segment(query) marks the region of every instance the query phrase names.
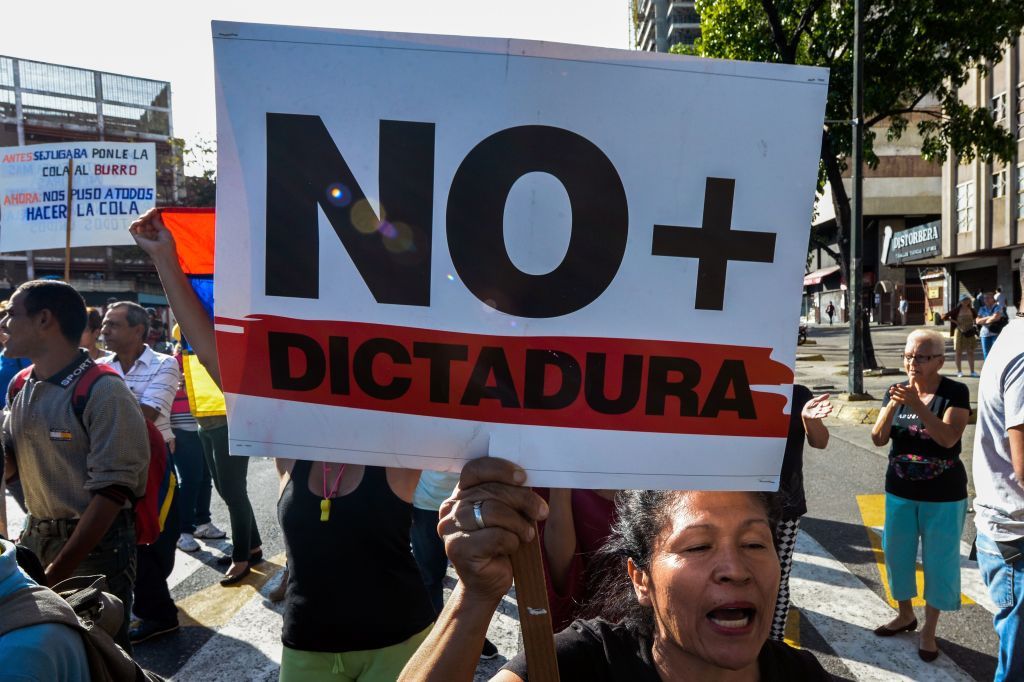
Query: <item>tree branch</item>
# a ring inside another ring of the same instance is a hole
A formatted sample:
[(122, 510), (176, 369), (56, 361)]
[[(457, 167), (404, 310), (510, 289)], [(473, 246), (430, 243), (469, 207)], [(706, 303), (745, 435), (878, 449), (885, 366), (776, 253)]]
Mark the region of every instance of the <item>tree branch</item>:
[(811, 21), (825, 0), (811, 0), (802, 15), (799, 22), (790, 44), (791, 53), (795, 56), (801, 35), (808, 27)]
[(906, 108), (896, 109), (877, 114), (864, 122), (865, 128), (870, 128), (886, 118), (897, 115), (916, 112), (936, 116), (940, 116), (936, 111), (925, 109), (917, 110), (917, 105), (923, 100), (927, 93), (922, 93)]
[(841, 264), (843, 261), (842, 257), (838, 251), (834, 249), (829, 245), (823, 242), (820, 242), (815, 244), (816, 247), (821, 249), (833, 259), (837, 264)]
[(766, 14), (772, 34), (774, 42), (783, 63), (793, 63), (794, 60), (789, 53), (788, 45), (777, 8), (772, 0), (761, 0), (761, 4)]

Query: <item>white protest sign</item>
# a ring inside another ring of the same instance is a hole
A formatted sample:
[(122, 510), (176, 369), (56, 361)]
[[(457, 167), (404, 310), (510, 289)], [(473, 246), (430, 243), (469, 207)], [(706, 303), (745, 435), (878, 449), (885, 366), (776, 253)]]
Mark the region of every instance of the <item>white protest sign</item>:
[(516, 461), (543, 487), (775, 489), (787, 432), (800, 299), (827, 86), (827, 70), (732, 62), (524, 41), (329, 30), (216, 22), (214, 32), (219, 147), (216, 282), (218, 343), (233, 453), (454, 470), (467, 459), (489, 453)]
[(155, 144), (149, 143), (98, 142), (90, 141), (46, 144), (0, 148), (0, 252), (65, 247), (68, 210), (68, 172), (72, 165), (71, 218), (71, 246), (99, 246), (134, 244), (126, 228), (139, 214), (155, 206), (156, 194), (155, 183), (156, 173)]

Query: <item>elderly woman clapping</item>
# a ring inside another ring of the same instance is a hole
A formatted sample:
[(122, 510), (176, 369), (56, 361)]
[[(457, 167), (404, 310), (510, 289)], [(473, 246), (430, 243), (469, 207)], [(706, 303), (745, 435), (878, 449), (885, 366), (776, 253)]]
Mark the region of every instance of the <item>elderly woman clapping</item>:
[(960, 609), (960, 542), (967, 506), (967, 475), (960, 458), (961, 438), (971, 412), (968, 386), (938, 374), (944, 362), (944, 338), (934, 331), (915, 331), (909, 335), (902, 358), (908, 381), (890, 386), (871, 434), (876, 446), (891, 444), (885, 484), (886, 496), (883, 544), (890, 592), (899, 605), (899, 613), (892, 621), (874, 630), (881, 637), (917, 629), (917, 620), (910, 600), (917, 595), (915, 574), (918, 546), (920, 542), (924, 575), (925, 623), (920, 636), (919, 655), (925, 661), (933, 661), (938, 655), (935, 633), (940, 612)]
[[(562, 680), (825, 680), (828, 676), (811, 654), (768, 639), (781, 572), (773, 545), (770, 497), (754, 492), (626, 491), (617, 495), (617, 518), (608, 549), (620, 560), (603, 590), (608, 606), (602, 617), (576, 621), (554, 638)], [(472, 681), (479, 649), (493, 612), (513, 582), (510, 554), (533, 537), (533, 522), (548, 515), (543, 499), (524, 486), (525, 473), (506, 460), (483, 458), (467, 463), (455, 494), (444, 504), (439, 529), (445, 536), (446, 550), (461, 579), (432, 632), (403, 671), (402, 680)], [(502, 682), (514, 682), (526, 676), (525, 656), (521, 653), (492, 679)]]

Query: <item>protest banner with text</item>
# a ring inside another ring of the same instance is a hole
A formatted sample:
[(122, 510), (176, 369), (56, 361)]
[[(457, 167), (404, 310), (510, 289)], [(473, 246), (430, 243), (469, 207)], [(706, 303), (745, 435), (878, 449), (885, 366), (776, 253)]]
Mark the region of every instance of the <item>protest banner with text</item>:
[(466, 459), (489, 453), (517, 461), (529, 471), (532, 484), (564, 487), (775, 489), (788, 427), (802, 278), (816, 179), (828, 71), (813, 68), (720, 61), (528, 41), (381, 33), (214, 22), (218, 126), (216, 329), (233, 453), (421, 468), (458, 469)]
[[(6, 252), (65, 247), (69, 209), (71, 218), (71, 246), (98, 246), (134, 244), (126, 227), (141, 213), (153, 207), (156, 200), (154, 143), (92, 142), (69, 142), (0, 148), (0, 252)], [(69, 172), (71, 192), (68, 196)]]

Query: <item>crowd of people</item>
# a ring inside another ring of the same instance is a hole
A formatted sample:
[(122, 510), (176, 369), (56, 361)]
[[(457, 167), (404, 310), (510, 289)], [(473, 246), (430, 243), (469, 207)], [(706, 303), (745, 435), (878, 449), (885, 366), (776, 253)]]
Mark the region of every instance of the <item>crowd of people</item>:
[[(541, 547), (559, 670), (565, 680), (828, 679), (812, 653), (786, 645), (790, 576), (801, 517), (808, 512), (803, 479), (803, 448), (826, 448), (831, 399), (796, 385), (790, 403), (790, 423), (778, 493), (532, 489), (516, 464), (493, 456), (470, 461), (459, 474), (278, 458), (278, 516), (287, 555), (280, 680), (472, 680), (478, 660), (498, 653), (485, 636), (494, 611), (513, 583), (511, 556), (521, 544), (537, 539)], [(263, 558), (262, 541), (247, 491), (248, 457), (230, 456), (225, 416), (193, 416), (180, 353), (183, 341), (219, 386), (220, 376), (213, 323), (178, 264), (173, 236), (154, 209), (132, 223), (131, 234), (155, 264), (177, 325), (172, 344), (153, 313), (130, 301), (109, 301), (103, 310), (87, 308), (80, 294), (62, 281), (33, 281), (20, 285), (6, 304), (0, 322), (0, 379), (5, 387), (1, 481), (27, 513), (24, 528), (9, 528), (0, 503), (0, 598), (39, 599), (74, 576), (103, 576), (102, 587), (124, 611), (109, 633), (129, 657), (135, 644), (178, 630), (178, 612), (167, 586), (176, 551), (199, 550), (197, 539), (230, 538), (221, 586), (239, 585)], [(920, 546), (926, 605), (918, 646), (921, 659), (930, 663), (940, 655), (936, 634), (940, 613), (960, 608), (960, 542), (968, 506), (967, 473), (959, 454), (972, 406), (968, 387), (943, 373), (946, 339), (934, 330), (911, 332), (902, 355), (906, 380), (889, 387), (871, 434), (874, 445), (889, 448), (883, 545), (890, 593), (899, 605), (894, 618), (874, 631), (880, 638), (917, 630), (915, 567)], [(997, 606), (998, 680), (1024, 679), (1024, 638), (1020, 630), (1024, 568), (1024, 319), (1007, 320), (1005, 300), (988, 294), (977, 308), (969, 295), (951, 313), (958, 377), (963, 354), (974, 374), (974, 338), (981, 338), (985, 361), (979, 387), (973, 470), (979, 568)], [(88, 680), (95, 662), (59, 618), (4, 626), (10, 612), (0, 609), (0, 661), (14, 680)], [(230, 523), (229, 534), (213, 525), (210, 510), (213, 489), (226, 502)], [(528, 679), (525, 657), (520, 653), (494, 677), (503, 681)], [(160, 523), (155, 535), (144, 537), (141, 499), (154, 500)], [(443, 581), (450, 562), (460, 578), (445, 604)]]

